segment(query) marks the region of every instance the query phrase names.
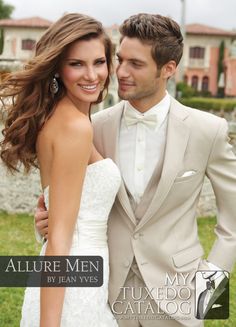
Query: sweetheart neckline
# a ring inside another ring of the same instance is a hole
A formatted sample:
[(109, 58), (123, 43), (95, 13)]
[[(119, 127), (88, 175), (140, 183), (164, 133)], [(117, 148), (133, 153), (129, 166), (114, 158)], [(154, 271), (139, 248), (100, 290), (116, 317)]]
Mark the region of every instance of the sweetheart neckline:
[(107, 160), (112, 160), (109, 158), (103, 158), (103, 159), (96, 161), (88, 165), (87, 164), (87, 168), (91, 166), (95, 165), (99, 163)]
[[(106, 158), (99, 160), (92, 163), (86, 166), (88, 167), (85, 169), (89, 169), (89, 167), (94, 166), (98, 164), (107, 160), (113, 160), (110, 158)], [(44, 188), (43, 189), (43, 194), (49, 187), (49, 185), (48, 185)]]

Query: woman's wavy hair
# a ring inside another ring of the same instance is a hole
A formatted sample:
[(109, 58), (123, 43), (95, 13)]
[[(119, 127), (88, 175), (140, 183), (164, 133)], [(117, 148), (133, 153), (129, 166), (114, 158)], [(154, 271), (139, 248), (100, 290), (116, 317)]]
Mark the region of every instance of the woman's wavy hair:
[(65, 88), (59, 79), (59, 91), (53, 95), (50, 91), (50, 84), (54, 76), (58, 71), (64, 55), (68, 47), (74, 42), (80, 40), (88, 40), (96, 38), (100, 38), (104, 44), (106, 58), (108, 69), (108, 76), (105, 82), (104, 89), (100, 94), (96, 103), (102, 102), (104, 92), (107, 93), (112, 65), (112, 44), (101, 23), (94, 19), (88, 16), (76, 13), (71, 13), (65, 15), (52, 25), (43, 35), (36, 45), (35, 56), (25, 66), (24, 70), (11, 73), (6, 78), (1, 84), (0, 89), (0, 95), (2, 111), (5, 122), (5, 127), (2, 133), (4, 137), (0, 144), (1, 146), (0, 155), (3, 162), (11, 172), (18, 171), (18, 164), (22, 163), (27, 173), (32, 166), (38, 167), (36, 152), (36, 142), (38, 134), (47, 120), (51, 117), (57, 103), (65, 94)]

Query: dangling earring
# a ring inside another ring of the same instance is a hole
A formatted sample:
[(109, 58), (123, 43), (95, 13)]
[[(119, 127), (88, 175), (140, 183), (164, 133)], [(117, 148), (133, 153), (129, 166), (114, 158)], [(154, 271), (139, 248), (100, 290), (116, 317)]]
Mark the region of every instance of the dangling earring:
[(59, 89), (59, 85), (57, 79), (55, 78), (60, 76), (57, 74), (56, 73), (52, 80), (49, 87), (50, 87), (50, 92), (54, 95), (57, 93)]

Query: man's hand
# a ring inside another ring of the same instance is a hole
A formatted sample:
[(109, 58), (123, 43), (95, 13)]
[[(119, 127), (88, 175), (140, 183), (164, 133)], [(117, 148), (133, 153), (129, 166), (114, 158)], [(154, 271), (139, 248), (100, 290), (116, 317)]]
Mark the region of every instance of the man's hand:
[(41, 195), (38, 200), (38, 202), (35, 214), (34, 216), (35, 220), (35, 225), (36, 229), (41, 236), (45, 239), (47, 239), (48, 235), (48, 212), (45, 206), (44, 200), (44, 196), (42, 195)]

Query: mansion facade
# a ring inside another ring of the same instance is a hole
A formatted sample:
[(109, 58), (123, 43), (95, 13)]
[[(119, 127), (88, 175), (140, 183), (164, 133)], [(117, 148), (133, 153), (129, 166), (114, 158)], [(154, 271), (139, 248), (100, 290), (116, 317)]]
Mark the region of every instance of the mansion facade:
[[(230, 97), (236, 97), (236, 31), (228, 31), (217, 28), (199, 24), (186, 25), (186, 36), (184, 42), (184, 51), (182, 60), (183, 78), (186, 83), (198, 91), (206, 92), (213, 96), (217, 96), (218, 88), (223, 88), (225, 96)], [(34, 49), (36, 43), (44, 32), (53, 22), (39, 17), (32, 17), (24, 19), (6, 19), (0, 20), (0, 77), (9, 72), (22, 68), (25, 62), (32, 56)], [(95, 110), (101, 110), (102, 108), (110, 106), (119, 101), (117, 93), (117, 81), (114, 73), (113, 74), (109, 93), (104, 102), (98, 106)], [(114, 25), (105, 29), (111, 38), (114, 46), (114, 52), (118, 48), (120, 35), (118, 25)], [(178, 70), (175, 78), (170, 81), (170, 93), (175, 96), (175, 84), (180, 80)], [(223, 57), (222, 61), (223, 69), (220, 76), (218, 72), (220, 48), (223, 42)]]

